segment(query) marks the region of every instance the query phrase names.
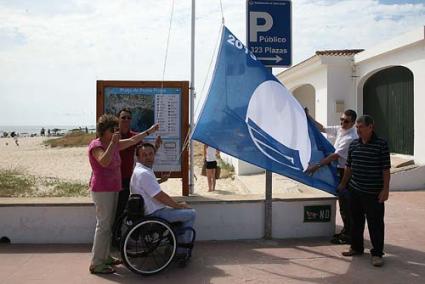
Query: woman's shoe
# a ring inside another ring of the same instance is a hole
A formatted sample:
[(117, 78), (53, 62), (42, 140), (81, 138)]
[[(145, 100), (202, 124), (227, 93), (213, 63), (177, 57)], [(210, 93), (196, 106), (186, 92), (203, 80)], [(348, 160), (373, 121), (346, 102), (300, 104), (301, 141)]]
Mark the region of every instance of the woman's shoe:
[(111, 274), (115, 273), (115, 269), (110, 265), (102, 264), (98, 265), (91, 265), (89, 268), (90, 273), (93, 274)]
[(105, 262), (104, 264), (106, 265), (115, 266), (122, 264), (124, 262), (121, 259), (110, 256)]

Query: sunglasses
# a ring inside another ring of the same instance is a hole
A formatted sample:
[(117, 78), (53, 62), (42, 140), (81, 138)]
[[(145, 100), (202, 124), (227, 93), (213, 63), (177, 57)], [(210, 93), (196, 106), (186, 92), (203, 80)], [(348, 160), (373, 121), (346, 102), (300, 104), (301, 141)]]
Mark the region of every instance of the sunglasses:
[(130, 116), (123, 116), (121, 117), (120, 118), (120, 119), (125, 120), (130, 120), (133, 118)]
[(343, 118), (340, 118), (340, 121), (343, 123), (350, 123), (351, 121), (347, 119)]

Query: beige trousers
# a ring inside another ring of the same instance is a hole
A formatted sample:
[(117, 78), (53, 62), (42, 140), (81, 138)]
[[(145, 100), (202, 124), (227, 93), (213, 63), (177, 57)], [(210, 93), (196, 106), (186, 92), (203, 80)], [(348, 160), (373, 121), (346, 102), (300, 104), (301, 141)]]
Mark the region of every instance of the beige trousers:
[(103, 264), (107, 260), (110, 255), (111, 242), (112, 236), (112, 228), (114, 220), (118, 197), (118, 192), (91, 192), (93, 201), (95, 205), (96, 211), (96, 220), (97, 220), (93, 244), (91, 265), (96, 265)]

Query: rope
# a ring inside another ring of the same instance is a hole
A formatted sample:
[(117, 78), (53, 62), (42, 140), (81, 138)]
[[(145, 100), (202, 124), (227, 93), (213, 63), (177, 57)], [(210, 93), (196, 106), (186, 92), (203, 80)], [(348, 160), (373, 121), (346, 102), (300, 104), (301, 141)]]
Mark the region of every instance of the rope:
[[(166, 46), (165, 52), (165, 56), (163, 66), (162, 78), (161, 82), (160, 95), (164, 95), (164, 82), (166, 69), (167, 65), (168, 57), (169, 46), (171, 34), (172, 25), (174, 13), (175, 4), (174, 0), (171, 0), (172, 4), (171, 7), (169, 24), (168, 31)], [(161, 104), (159, 103), (155, 105), (159, 106), (158, 107), (156, 114), (156, 121), (158, 121), (159, 117), (159, 113), (161, 112), (161, 108), (160, 110)], [(180, 160), (183, 150), (181, 151), (178, 160)], [(172, 171), (169, 171), (168, 175), (170, 175)]]
[[(174, 12), (175, 3), (174, 0), (172, 0), (172, 2), (170, 14), (170, 18), (168, 30), (167, 40), (166, 45), (164, 62), (163, 67), (162, 77), (161, 84), (160, 95), (164, 94), (164, 82), (166, 69), (168, 58), (168, 53), (170, 40), (172, 24)], [(158, 108), (156, 120), (158, 121), (160, 110), (160, 104), (158, 104)]]
[(166, 67), (168, 56), (168, 52), (170, 39), (172, 24), (174, 12), (174, 0), (172, 0), (172, 5), (170, 15), (170, 20), (169, 24), (167, 40), (165, 53), (165, 57), (163, 67), (162, 82), (161, 86), (161, 90), (163, 90), (164, 82)]
[[(165, 57), (163, 67), (162, 79), (161, 86), (161, 90), (160, 94), (163, 94), (164, 90), (164, 81), (166, 68), (167, 64), (169, 44), (173, 17), (175, 4), (174, 0), (172, 0), (172, 6), (170, 15), (170, 19), (168, 32), (166, 48), (165, 53)], [(220, 41), (221, 31), (220, 33), (219, 31), (215, 47), (212, 55), (210, 61), (208, 69), (201, 91), (202, 94), (204, 91), (208, 77), (211, 71), (211, 68), (213, 64), (214, 56), (216, 54)], [(180, 160), (182, 155), (185, 150), (189, 145), (190, 135), (193, 129), (189, 129), (189, 130), (182, 144), (182, 147), (177, 160)], [(225, 20), (224, 18), (223, 5), (221, 0), (220, 1), (220, 7), (222, 19), (222, 25), (224, 25)], [(201, 100), (199, 100), (195, 108), (194, 113), (198, 110)], [(157, 115), (161, 111), (158, 110)], [(220, 31), (222, 28), (220, 26)], [(169, 175), (171, 172), (169, 170)], [(158, 115), (157, 118), (158, 121)], [(158, 107), (159, 109), (159, 104)]]
[[(211, 57), (207, 72), (204, 80), (203, 85), (201, 89), (200, 94), (203, 94), (207, 81), (208, 77), (209, 76), (211, 72), (211, 68), (213, 64), (214, 59), (214, 55), (216, 54), (220, 41), (221, 33), (222, 25), (218, 33), (218, 36), (216, 42), (216, 46), (215, 44), (214, 50)], [(198, 110), (200, 105), (201, 100), (199, 97), (199, 99), (194, 110), (194, 113), (197, 113)]]

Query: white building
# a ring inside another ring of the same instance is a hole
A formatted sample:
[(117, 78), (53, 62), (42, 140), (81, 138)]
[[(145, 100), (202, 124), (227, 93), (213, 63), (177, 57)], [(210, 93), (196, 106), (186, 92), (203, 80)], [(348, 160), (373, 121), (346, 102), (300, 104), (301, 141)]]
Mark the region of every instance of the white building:
[[(425, 164), (425, 33), (425, 26), (411, 32), (378, 45), (368, 50), (337, 50), (317, 51), (316, 54), (302, 62), (289, 68), (276, 76), (289, 89), (302, 105), (308, 107), (312, 116), (318, 121), (325, 125), (338, 125), (341, 113), (346, 109), (355, 109), (359, 115), (369, 114), (374, 117), (378, 135), (388, 140), (391, 152), (403, 154), (411, 156), (417, 164)], [(259, 170), (244, 163), (232, 161), (238, 174), (251, 173)]]
[(391, 152), (412, 155), (416, 161), (425, 163), (425, 125), (419, 122), (425, 120), (425, 112), (420, 110), (425, 104), (425, 61), (425, 29), (421, 28), (368, 50), (340, 50), (318, 51), (315, 55), (300, 63), (276, 75), (302, 104), (310, 109), (311, 114), (319, 121), (326, 125), (336, 125), (343, 110), (350, 108), (356, 110), (360, 114), (371, 114), (375, 119), (378, 134), (388, 140)]

